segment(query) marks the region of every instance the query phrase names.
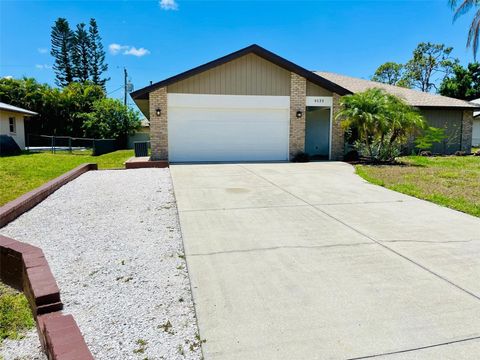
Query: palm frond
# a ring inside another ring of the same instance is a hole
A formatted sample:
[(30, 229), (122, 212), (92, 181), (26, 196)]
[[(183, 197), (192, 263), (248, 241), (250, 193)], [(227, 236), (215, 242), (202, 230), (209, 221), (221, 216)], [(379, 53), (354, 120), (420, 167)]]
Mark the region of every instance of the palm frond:
[(454, 23), (458, 18), (466, 13), (473, 7), (478, 5), (480, 1), (476, 0), (463, 0), (463, 2), (455, 9), (455, 8), (457, 4), (457, 0), (451, 0), (450, 3), (452, 7), (455, 11), (453, 19)]

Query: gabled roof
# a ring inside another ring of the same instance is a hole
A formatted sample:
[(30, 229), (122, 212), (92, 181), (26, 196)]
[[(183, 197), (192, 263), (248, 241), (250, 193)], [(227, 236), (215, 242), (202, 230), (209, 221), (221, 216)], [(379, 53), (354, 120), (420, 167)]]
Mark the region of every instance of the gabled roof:
[(340, 95), (345, 95), (351, 93), (348, 90), (326, 79), (271, 52), (255, 44), (247, 47), (217, 59), (184, 72), (148, 86), (133, 92), (130, 94), (133, 99), (148, 99), (148, 94), (156, 89), (167, 86), (195, 75), (251, 53), (263, 58), (285, 69), (304, 77), (311, 82)]
[(476, 108), (480, 108), (480, 104), (472, 104), (471, 102), (434, 94), (419, 91), (397, 86), (346, 76), (328, 72), (314, 72), (318, 75), (333, 82), (342, 87), (348, 89), (351, 93), (361, 92), (371, 88), (380, 88), (391, 94), (392, 94), (404, 99), (409, 105), (417, 107), (436, 107), (473, 109)]
[(0, 102), (0, 110), (2, 110), (19, 113), (29, 115), (37, 115), (37, 113), (32, 111), (28, 110), (18, 107), (11, 105), (6, 103)]

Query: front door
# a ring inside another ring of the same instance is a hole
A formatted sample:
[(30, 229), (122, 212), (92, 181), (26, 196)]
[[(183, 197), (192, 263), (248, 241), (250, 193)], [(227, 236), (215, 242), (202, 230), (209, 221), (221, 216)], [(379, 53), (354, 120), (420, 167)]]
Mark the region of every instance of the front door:
[(307, 107), (306, 116), (305, 145), (305, 153), (309, 154), (312, 159), (322, 160), (326, 160), (329, 158), (330, 138), (330, 107)]

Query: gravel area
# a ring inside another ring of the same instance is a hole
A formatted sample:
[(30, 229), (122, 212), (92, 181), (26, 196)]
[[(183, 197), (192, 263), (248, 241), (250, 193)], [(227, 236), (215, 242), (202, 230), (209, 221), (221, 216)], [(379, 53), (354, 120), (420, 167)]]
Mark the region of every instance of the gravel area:
[(61, 296), (65, 306), (65, 312), (74, 316), (95, 359), (201, 359), (201, 351), (188, 274), (184, 257), (182, 240), (169, 169), (138, 169), (134, 170), (91, 171), (64, 186), (40, 204), (1, 230), (2, 234), (41, 247), (44, 251), (61, 290)]

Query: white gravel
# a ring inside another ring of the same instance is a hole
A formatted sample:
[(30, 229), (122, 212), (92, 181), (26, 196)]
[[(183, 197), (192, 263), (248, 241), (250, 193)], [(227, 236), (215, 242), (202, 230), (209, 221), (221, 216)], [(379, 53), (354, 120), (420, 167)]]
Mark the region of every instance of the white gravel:
[(74, 316), (95, 359), (201, 359), (201, 354), (195, 316), (186, 264), (183, 255), (183, 246), (169, 169), (139, 169), (134, 170), (91, 171), (64, 186), (30, 211), (0, 230), (2, 234), (41, 247), (44, 251), (61, 290), (61, 296), (66, 312)]

